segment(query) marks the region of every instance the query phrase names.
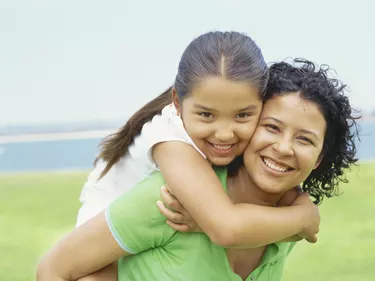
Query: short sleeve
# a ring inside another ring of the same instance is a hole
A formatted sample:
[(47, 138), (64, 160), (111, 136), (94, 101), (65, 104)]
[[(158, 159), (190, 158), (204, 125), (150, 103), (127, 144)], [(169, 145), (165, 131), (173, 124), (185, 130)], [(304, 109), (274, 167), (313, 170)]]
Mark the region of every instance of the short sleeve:
[(152, 148), (157, 144), (162, 142), (171, 141), (178, 141), (183, 142), (194, 147), (204, 158), (206, 158), (204, 154), (198, 149), (185, 130), (183, 123), (181, 119), (178, 115), (176, 110), (173, 104), (165, 106), (160, 114), (155, 116), (151, 121), (146, 123), (143, 127), (140, 135), (138, 136), (146, 143), (148, 159), (152, 165), (156, 168), (156, 166), (152, 156)]
[(296, 242), (290, 242), (290, 243), (287, 254), (288, 256), (294, 248), (296, 244)]
[(106, 210), (106, 218), (110, 231), (121, 248), (131, 254), (135, 254), (148, 249), (163, 245), (168, 242), (175, 232), (165, 223), (165, 219), (159, 212), (156, 205), (157, 200), (160, 200), (160, 188), (165, 182), (162, 176), (159, 172), (155, 172), (150, 176), (125, 193), (112, 203)]

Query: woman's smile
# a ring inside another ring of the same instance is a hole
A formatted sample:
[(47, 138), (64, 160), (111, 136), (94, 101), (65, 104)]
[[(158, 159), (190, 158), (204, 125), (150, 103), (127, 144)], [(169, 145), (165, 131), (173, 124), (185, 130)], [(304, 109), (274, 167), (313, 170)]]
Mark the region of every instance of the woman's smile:
[(282, 164), (276, 160), (264, 156), (260, 156), (262, 160), (262, 161), (268, 169), (269, 169), (274, 173), (284, 175), (291, 172), (295, 170), (295, 169), (285, 164)]

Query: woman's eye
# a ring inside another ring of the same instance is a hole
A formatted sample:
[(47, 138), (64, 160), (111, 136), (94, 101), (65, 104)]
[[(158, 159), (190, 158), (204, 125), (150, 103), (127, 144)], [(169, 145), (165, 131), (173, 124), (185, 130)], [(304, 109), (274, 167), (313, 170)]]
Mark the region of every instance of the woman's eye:
[(279, 130), (279, 129), (276, 125), (270, 124), (268, 124), (264, 126), (270, 131), (273, 132), (278, 132)]
[(303, 140), (301, 141), (306, 144), (308, 143), (314, 145), (313, 141), (310, 139), (306, 137), (299, 137), (299, 140)]
[(205, 118), (212, 118), (213, 116), (214, 115), (209, 112), (200, 112), (199, 115)]

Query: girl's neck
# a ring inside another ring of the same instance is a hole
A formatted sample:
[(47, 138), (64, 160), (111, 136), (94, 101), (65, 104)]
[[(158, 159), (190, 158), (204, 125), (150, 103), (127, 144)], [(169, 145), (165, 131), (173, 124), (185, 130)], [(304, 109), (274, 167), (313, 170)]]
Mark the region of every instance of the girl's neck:
[(248, 203), (257, 205), (270, 206), (275, 206), (281, 197), (281, 194), (272, 194), (262, 191), (252, 180), (246, 170), (246, 166), (242, 166), (235, 175), (228, 178), (228, 194), (231, 199), (234, 203)]

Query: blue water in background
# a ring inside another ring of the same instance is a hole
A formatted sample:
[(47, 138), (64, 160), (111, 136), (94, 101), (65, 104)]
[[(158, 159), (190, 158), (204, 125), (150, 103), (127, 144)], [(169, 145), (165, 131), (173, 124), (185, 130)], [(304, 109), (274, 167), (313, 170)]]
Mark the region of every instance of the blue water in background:
[(73, 140), (21, 142), (19, 143), (10, 143), (0, 144), (0, 172), (7, 172), (36, 171), (41, 170), (45, 171), (50, 170), (76, 170), (89, 169), (93, 167), (93, 163), (98, 152), (98, 145), (101, 139), (73, 139)]
[[(80, 139), (53, 141), (42, 141), (11, 143), (4, 143), (0, 144), (0, 172), (14, 172), (37, 171), (64, 170), (88, 170), (93, 167), (93, 163), (98, 153), (98, 145), (101, 139), (97, 138), (95, 139)], [(361, 141), (358, 146), (358, 158), (361, 160), (375, 160), (375, 122), (360, 122), (360, 135)]]

